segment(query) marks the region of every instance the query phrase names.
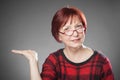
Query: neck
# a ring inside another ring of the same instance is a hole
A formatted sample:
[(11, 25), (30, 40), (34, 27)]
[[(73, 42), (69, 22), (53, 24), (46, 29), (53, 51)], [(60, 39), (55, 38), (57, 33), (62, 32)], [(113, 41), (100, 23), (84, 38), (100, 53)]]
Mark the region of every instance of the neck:
[(77, 63), (78, 63), (88, 60), (93, 53), (93, 51), (89, 48), (83, 45), (81, 47), (77, 48), (65, 47), (64, 52), (65, 56), (71, 61)]
[(85, 47), (86, 46), (82, 45), (79, 47), (74, 48), (72, 47), (65, 47), (64, 51), (67, 53), (71, 54), (72, 55), (73, 54), (74, 55), (78, 53), (82, 52)]

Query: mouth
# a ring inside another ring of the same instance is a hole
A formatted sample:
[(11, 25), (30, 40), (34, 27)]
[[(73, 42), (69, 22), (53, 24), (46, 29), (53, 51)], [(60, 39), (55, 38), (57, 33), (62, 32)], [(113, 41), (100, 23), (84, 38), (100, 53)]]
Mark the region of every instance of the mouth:
[(72, 42), (76, 43), (80, 41), (82, 39), (80, 38), (71, 40)]

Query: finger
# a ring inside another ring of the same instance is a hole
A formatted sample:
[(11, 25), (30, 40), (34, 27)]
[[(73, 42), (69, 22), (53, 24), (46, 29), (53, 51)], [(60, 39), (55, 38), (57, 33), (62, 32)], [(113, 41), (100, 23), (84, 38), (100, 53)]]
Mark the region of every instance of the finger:
[(21, 54), (24, 52), (20, 50), (11, 50), (11, 52)]

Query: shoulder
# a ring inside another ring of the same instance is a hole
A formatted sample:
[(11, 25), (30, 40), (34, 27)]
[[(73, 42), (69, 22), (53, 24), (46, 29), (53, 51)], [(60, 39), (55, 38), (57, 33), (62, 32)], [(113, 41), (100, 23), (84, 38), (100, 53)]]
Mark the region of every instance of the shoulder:
[(63, 51), (63, 49), (59, 49), (55, 51), (51, 53), (50, 53), (48, 57), (52, 57), (56, 58), (60, 56)]
[(104, 64), (109, 62), (109, 60), (107, 56), (101, 51), (94, 50), (94, 55), (97, 60), (102, 63), (104, 63)]
[(49, 56), (47, 57), (45, 62), (51, 62), (55, 64), (57, 63), (58, 58), (61, 54), (63, 50), (64, 49), (59, 49), (49, 54)]

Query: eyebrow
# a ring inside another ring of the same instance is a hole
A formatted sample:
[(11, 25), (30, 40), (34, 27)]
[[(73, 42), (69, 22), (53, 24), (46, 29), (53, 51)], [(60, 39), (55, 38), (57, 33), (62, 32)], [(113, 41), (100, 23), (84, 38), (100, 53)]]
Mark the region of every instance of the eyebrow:
[(83, 25), (83, 23), (81, 22), (76, 25)]
[[(81, 22), (77, 24), (76, 23), (75, 27), (79, 25), (83, 25), (83, 23)], [(63, 29), (71, 27), (71, 25), (66, 25), (68, 26), (64, 26)]]
[(68, 26), (64, 26), (63, 29), (71, 27), (71, 25), (66, 25)]

